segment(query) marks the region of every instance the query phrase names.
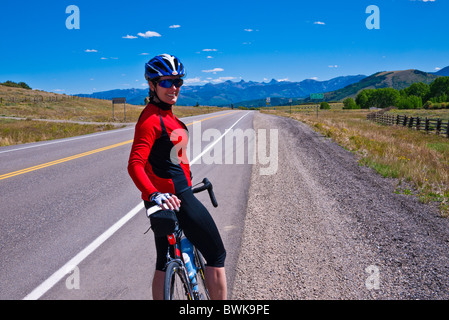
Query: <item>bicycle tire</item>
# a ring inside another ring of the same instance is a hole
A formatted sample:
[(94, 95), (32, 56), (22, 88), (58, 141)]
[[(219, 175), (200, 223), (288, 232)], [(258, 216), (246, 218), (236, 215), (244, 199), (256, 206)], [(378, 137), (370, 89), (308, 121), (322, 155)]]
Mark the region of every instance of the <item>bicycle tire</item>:
[(168, 265), (166, 269), (164, 285), (164, 300), (192, 300), (193, 298), (192, 291), (190, 287), (189, 280), (186, 275), (186, 270), (183, 265), (176, 261), (171, 261)]
[(194, 246), (195, 264), (197, 268), (197, 281), (200, 295), (199, 299), (204, 300), (210, 300), (210, 298), (208, 290), (206, 285), (205, 274), (205, 264), (204, 262), (205, 260), (200, 251), (195, 247)]

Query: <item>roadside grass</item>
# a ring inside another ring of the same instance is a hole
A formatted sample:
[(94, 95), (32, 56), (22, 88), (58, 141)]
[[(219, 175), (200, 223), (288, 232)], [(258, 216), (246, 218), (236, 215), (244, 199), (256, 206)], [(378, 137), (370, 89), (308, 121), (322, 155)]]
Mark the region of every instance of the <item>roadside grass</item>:
[(269, 113), (292, 118), (303, 122), (335, 141), (358, 156), (360, 164), (371, 167), (384, 177), (398, 178), (397, 193), (412, 194), (418, 197), (421, 202), (426, 203), (436, 201), (439, 205), (442, 216), (449, 217), (449, 139), (445, 137), (421, 132), (402, 127), (380, 125), (367, 120), (366, 115), (370, 112), (365, 110), (320, 110), (318, 115), (308, 112), (297, 112), (291, 113), (279, 110), (273, 111), (261, 111)]
[[(112, 101), (89, 98), (81, 98), (35, 90), (7, 87), (0, 84), (0, 146), (10, 145), (69, 137), (117, 128), (118, 124), (136, 123), (145, 106), (115, 104), (113, 113)], [(208, 107), (204, 106), (197, 107), (188, 106), (174, 106), (173, 112), (179, 118), (225, 110), (229, 108)], [(79, 124), (69, 123), (52, 123), (43, 121), (32, 121), (32, 119), (67, 120), (80, 122)], [(3, 119), (1, 117), (9, 117), (26, 118), (26, 121)], [(89, 122), (99, 122), (105, 124), (89, 124)]]
[(0, 117), (0, 147), (3, 146), (13, 145), (48, 140), (70, 137), (108, 130), (113, 129), (118, 127), (111, 124), (100, 124), (96, 125), (71, 123), (62, 123), (26, 120), (2, 119)]

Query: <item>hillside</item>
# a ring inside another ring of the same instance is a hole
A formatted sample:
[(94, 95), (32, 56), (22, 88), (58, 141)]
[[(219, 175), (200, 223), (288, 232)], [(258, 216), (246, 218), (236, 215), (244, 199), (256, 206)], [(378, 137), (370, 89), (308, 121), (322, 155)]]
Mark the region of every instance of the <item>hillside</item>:
[(449, 66), (446, 67), (442, 69), (437, 72), (433, 73), (436, 75), (441, 76), (449, 76)]
[[(96, 122), (107, 122), (112, 121), (112, 105), (111, 101), (80, 97), (35, 90), (0, 85), (0, 116), (20, 117), (40, 119), (51, 119)], [(127, 104), (126, 109), (127, 121), (134, 121), (140, 114), (142, 107)], [(115, 106), (115, 120), (124, 121), (124, 110), (123, 105)]]
[(325, 100), (332, 101), (341, 100), (347, 97), (355, 97), (360, 91), (365, 89), (392, 88), (399, 90), (407, 87), (416, 82), (423, 82), (429, 84), (439, 76), (439, 75), (428, 73), (419, 70), (411, 69), (410, 70), (392, 71), (379, 72), (365, 78), (358, 82), (345, 87), (325, 94)]
[[(129, 123), (136, 122), (141, 113), (143, 106), (139, 105), (126, 104), (126, 110), (122, 104), (118, 104), (114, 106), (114, 113), (113, 115), (112, 102), (108, 100), (80, 97), (35, 90), (0, 85), (0, 119), (3, 117), (15, 117), (31, 119), (68, 120), (78, 122), (125, 122)], [(213, 112), (223, 109), (209, 107), (181, 107), (175, 106), (175, 112), (178, 117), (184, 117)]]

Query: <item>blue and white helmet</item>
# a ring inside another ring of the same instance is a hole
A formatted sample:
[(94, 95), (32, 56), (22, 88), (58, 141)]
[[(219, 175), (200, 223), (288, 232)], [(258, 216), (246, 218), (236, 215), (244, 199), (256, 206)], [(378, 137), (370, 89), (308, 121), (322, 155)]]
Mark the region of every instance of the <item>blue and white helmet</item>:
[(145, 78), (147, 81), (164, 76), (178, 76), (183, 77), (185, 74), (185, 70), (183, 65), (180, 60), (176, 57), (172, 55), (167, 54), (163, 54), (154, 57), (149, 61), (145, 64)]

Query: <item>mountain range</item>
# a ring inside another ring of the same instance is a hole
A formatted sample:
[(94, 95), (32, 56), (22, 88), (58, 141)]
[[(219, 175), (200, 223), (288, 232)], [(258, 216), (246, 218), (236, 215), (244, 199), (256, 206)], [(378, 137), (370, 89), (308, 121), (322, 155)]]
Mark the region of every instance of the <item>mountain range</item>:
[[(298, 82), (280, 81), (272, 80), (268, 82), (241, 81), (235, 82), (229, 80), (221, 83), (214, 84), (210, 83), (200, 86), (184, 85), (181, 90), (177, 105), (201, 105), (228, 106), (232, 104), (236, 106), (257, 107), (266, 105), (266, 98), (270, 97), (271, 105), (288, 104), (291, 98), (294, 103), (310, 100), (310, 93), (324, 93), (324, 101), (338, 101), (348, 97), (355, 97), (360, 90), (371, 88), (381, 88), (390, 87), (400, 90), (416, 82), (430, 83), (439, 76), (449, 76), (449, 66), (434, 73), (429, 73), (414, 69), (407, 70), (378, 72), (370, 76), (360, 75), (341, 76), (325, 81), (320, 81), (309, 79)], [(148, 95), (148, 89), (117, 89), (89, 94), (77, 94), (77, 96), (104, 99), (111, 99), (115, 97), (126, 97), (128, 103), (138, 105), (144, 104), (145, 99)]]

